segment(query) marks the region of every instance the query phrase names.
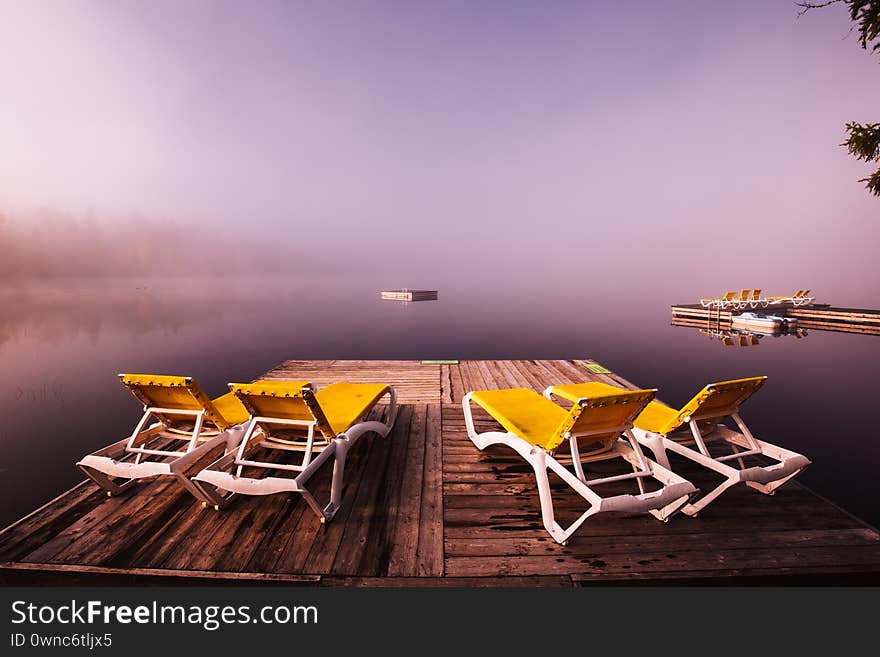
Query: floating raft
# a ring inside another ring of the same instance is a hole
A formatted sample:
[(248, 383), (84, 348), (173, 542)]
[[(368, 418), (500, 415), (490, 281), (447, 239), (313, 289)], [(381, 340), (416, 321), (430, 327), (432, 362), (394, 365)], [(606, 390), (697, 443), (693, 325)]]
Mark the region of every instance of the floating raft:
[[(807, 329), (880, 335), (880, 310), (839, 308), (824, 304), (812, 304), (807, 306), (794, 307), (786, 305), (778, 305), (754, 309), (754, 312), (778, 315), (798, 319), (798, 328)], [(720, 310), (716, 308), (708, 309), (698, 304), (680, 304), (671, 306), (671, 312), (674, 324), (718, 328), (731, 328), (733, 316), (753, 309), (739, 310)]]
[[(5, 585), (64, 584), (238, 583), (367, 586), (575, 586), (597, 584), (693, 584), (818, 583), (880, 584), (880, 533), (796, 482), (789, 482), (770, 498), (743, 486), (732, 488), (694, 519), (680, 514), (663, 524), (647, 514), (624, 517), (599, 516), (589, 519), (564, 547), (554, 543), (542, 526), (533, 473), (512, 451), (499, 446), (479, 452), (467, 438), (460, 400), (468, 390), (521, 386), (539, 391), (551, 384), (600, 380), (633, 389), (635, 385), (591, 360), (505, 360), (448, 362), (331, 360), (285, 362), (267, 374), (266, 378), (310, 380), (322, 386), (334, 381), (388, 382), (396, 387), (401, 405), (396, 425), (385, 440), (370, 434), (357, 443), (348, 460), (342, 506), (334, 521), (323, 526), (298, 494), (240, 498), (223, 512), (203, 507), (169, 479), (138, 486), (119, 497), (107, 498), (92, 482), (82, 482), (0, 533), (0, 577)], [(568, 488), (554, 488), (559, 516), (565, 522), (583, 509), (583, 502)], [(716, 482), (714, 475), (687, 461), (673, 461), (673, 466), (697, 485)], [(312, 479), (319, 500), (329, 493), (330, 465)], [(475, 414), (478, 431), (492, 426), (487, 415)], [(773, 436), (773, 440), (798, 448), (794, 436)]]
[(380, 295), (382, 299), (388, 300), (407, 301), (417, 301), (438, 300), (438, 291), (434, 290), (414, 290), (404, 289), (402, 290), (397, 290), (381, 291)]

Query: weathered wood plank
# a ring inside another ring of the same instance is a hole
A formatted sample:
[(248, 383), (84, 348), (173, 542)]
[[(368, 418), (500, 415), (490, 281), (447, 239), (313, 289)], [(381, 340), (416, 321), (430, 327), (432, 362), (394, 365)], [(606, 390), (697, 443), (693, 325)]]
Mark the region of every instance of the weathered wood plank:
[(288, 360), (259, 378), (270, 379), (307, 380), (321, 387), (337, 382), (355, 382), (388, 383), (396, 389), (399, 403), (441, 403), (439, 383), (441, 366), (437, 364), (424, 364), (418, 361), (380, 360), (345, 360), (323, 361)]
[(385, 571), (388, 576), (417, 576), (417, 555), (419, 538), (423, 488), (423, 481), (425, 474), (425, 442), (427, 422), (427, 407), (420, 405), (415, 408), (409, 434), (404, 460), (401, 466), (401, 482), (392, 531), (388, 531), (390, 538), (390, 553)]
[[(319, 520), (301, 497), (292, 495), (289, 510), (280, 510), (245, 566), (246, 570), (256, 572), (290, 572), (290, 568), (285, 566), (283, 560), (296, 550), (294, 546), (301, 546), (305, 553), (303, 557), (304, 561), (312, 542), (320, 527)], [(329, 491), (329, 473), (324, 473), (315, 483), (313, 493), (323, 500)], [(360, 451), (357, 447), (349, 456), (349, 467), (355, 467)]]
[(451, 374), (449, 365), (440, 365), (440, 388), (441, 398), (440, 403), (450, 403), (453, 401), (452, 390)]
[[(653, 571), (668, 572), (679, 569), (683, 574), (690, 569), (699, 570), (755, 567), (755, 563), (767, 567), (810, 570), (806, 564), (847, 566), (880, 573), (880, 565), (876, 560), (876, 546), (837, 545), (833, 547), (818, 547), (800, 546), (779, 550), (778, 546), (771, 549), (752, 549), (683, 550), (644, 554), (629, 552), (622, 553), (593, 550), (588, 554), (556, 554), (545, 556), (497, 556), (492, 559), (495, 572), (521, 576), (589, 573), (612, 577), (619, 572), (635, 572), (649, 579)], [(452, 577), (466, 577), (485, 573), (486, 557), (447, 557), (445, 573)]]
[[(36, 576), (46, 575), (47, 585), (69, 582), (78, 579), (83, 583), (89, 583), (95, 581), (109, 585), (158, 583), (167, 584), (176, 579), (180, 584), (193, 585), (206, 584), (227, 585), (233, 583), (262, 584), (275, 583), (289, 586), (297, 584), (314, 586), (320, 582), (320, 576), (294, 575), (271, 573), (251, 573), (220, 571), (206, 571), (134, 568), (112, 568), (97, 566), (49, 563), (0, 563), (0, 581), (16, 574), (29, 573), (28, 584)], [(23, 583), (14, 580), (10, 585)]]
[[(402, 494), (407, 466), (406, 461), (411, 443), (419, 440), (421, 436), (415, 435), (423, 426), (417, 406), (408, 406), (401, 415), (398, 436), (388, 444), (388, 456), (385, 462), (384, 472), (368, 479), (370, 484), (376, 487), (374, 501), (370, 505), (374, 512), (374, 516), (368, 524), (365, 542), (360, 545), (360, 554), (352, 561), (357, 564), (353, 570), (347, 571), (333, 570), (334, 574), (346, 574), (364, 576), (376, 576), (387, 575), (395, 543), (395, 535), (404, 500)], [(421, 483), (421, 471), (416, 476)]]
[(417, 549), (416, 575), (434, 578), (443, 574), (444, 547), (443, 542), (443, 457), (441, 411), (438, 405), (427, 406), (427, 413), (425, 435), (425, 448), (418, 544)]
[(765, 585), (786, 585), (877, 586), (880, 582), (880, 572), (871, 567), (867, 569), (857, 565), (812, 565), (808, 568), (776, 566), (763, 568), (757, 567), (697, 569), (664, 571), (652, 571), (648, 579), (643, 572), (616, 572), (611, 577), (600, 572), (570, 574), (573, 584), (578, 587), (597, 585), (630, 585), (641, 586), (647, 584), (680, 585)]
[(376, 547), (368, 541), (372, 529), (375, 536), (374, 522), (386, 523), (386, 509), (379, 507), (377, 503), (382, 493), (393, 443), (404, 443), (407, 439), (413, 411), (411, 406), (402, 406), (394, 428), (387, 438), (373, 444), (363, 473), (361, 474), (356, 496), (350, 504), (349, 514), (344, 525), (328, 528), (328, 532), (333, 531), (337, 533), (338, 548), (335, 552), (335, 557), (327, 568), (327, 572), (342, 575), (357, 575), (368, 550)]
[(535, 577), (497, 576), (488, 577), (484, 576), (472, 577), (424, 577), (414, 578), (392, 577), (350, 577), (322, 576), (320, 582), (320, 586), (366, 587), (393, 587), (397, 588), (418, 587), (447, 588), (500, 588), (571, 588), (573, 584), (570, 576), (539, 576)]
[[(196, 570), (216, 568), (220, 559), (236, 539), (246, 540), (246, 535), (238, 536), (240, 527), (253, 525), (253, 516), (259, 507), (273, 507), (281, 503), (279, 496), (257, 497), (239, 496), (232, 500), (230, 507), (217, 511), (210, 507), (197, 506), (193, 511), (201, 516), (197, 521), (199, 527), (198, 531), (191, 531), (181, 535), (178, 548), (167, 553), (162, 563), (163, 567), (174, 569), (191, 569)], [(290, 456), (286, 451), (264, 449), (254, 455), (256, 460), (268, 462), (281, 462), (289, 460)]]
[[(328, 572), (339, 547), (343, 530), (350, 515), (363, 479), (362, 471), (368, 467), (374, 454), (381, 451), (383, 440), (375, 439), (372, 434), (360, 439), (348, 456), (341, 507), (331, 523), (322, 524), (310, 509), (304, 509), (299, 523), (293, 530), (276, 567), (279, 572), (297, 572), (319, 574)], [(315, 492), (319, 499), (328, 499), (330, 488), (329, 468), (328, 476), (316, 485)]]
[(491, 389), (492, 387), (489, 382), (484, 379), (476, 361), (462, 361), (461, 364), (463, 381), (465, 390), (465, 393), (469, 391)]
[[(624, 541), (622, 535), (590, 536), (590, 550), (603, 554), (633, 553), (645, 556), (655, 553), (667, 554), (687, 550), (704, 550), (708, 552), (726, 549), (772, 549), (782, 544), (795, 547), (832, 547), (840, 545), (877, 545), (880, 540), (876, 533), (864, 528), (853, 529), (815, 530), (792, 529), (783, 531), (773, 530), (754, 535), (744, 533), (735, 535), (698, 531), (684, 533), (642, 534), (630, 536)], [(447, 557), (473, 556), (480, 557), (574, 555), (579, 553), (580, 549), (574, 546), (562, 546), (550, 540), (537, 540), (544, 537), (531, 538), (502, 536), (494, 538), (449, 538), (445, 543)]]
[(467, 391), (464, 384), (463, 371), (461, 364), (447, 366), (450, 376), (452, 399), (452, 403), (460, 403)]
[[(90, 550), (102, 544), (104, 538), (118, 537), (120, 532), (114, 530), (122, 526), (137, 526), (131, 520), (141, 517), (141, 513), (156, 500), (168, 499), (175, 494), (188, 495), (185, 491), (176, 489), (177, 483), (168, 478), (164, 478), (148, 483), (140, 484), (138, 489), (131, 489), (120, 496), (105, 498), (101, 504), (96, 506), (78, 520), (28, 554), (24, 561), (37, 562), (53, 561), (57, 555), (65, 553), (73, 559), (79, 559), (81, 554), (88, 554)], [(75, 560), (71, 563), (79, 563)]]
[(36, 546), (44, 544), (59, 533), (79, 520), (107, 498), (104, 492), (89, 481), (84, 481), (15, 523), (4, 530), (0, 536), (0, 561), (16, 561), (21, 559)]

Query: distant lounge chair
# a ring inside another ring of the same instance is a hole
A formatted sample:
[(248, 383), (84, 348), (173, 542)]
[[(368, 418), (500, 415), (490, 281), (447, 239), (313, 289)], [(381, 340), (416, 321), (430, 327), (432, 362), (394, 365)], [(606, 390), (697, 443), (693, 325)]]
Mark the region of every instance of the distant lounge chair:
[(736, 291), (728, 291), (719, 298), (709, 298), (699, 300), (703, 308), (726, 308), (733, 300), (736, 295)]
[(736, 296), (730, 305), (735, 309), (744, 309), (749, 306), (752, 294), (752, 289), (742, 289), (737, 297)]
[(770, 302), (766, 299), (761, 298), (761, 289), (754, 289), (751, 294), (749, 302), (749, 306), (753, 309), (759, 307), (767, 307)]
[(814, 297), (809, 296), (811, 290), (807, 289), (799, 289), (790, 296), (771, 296), (767, 297), (768, 303), (771, 305), (778, 305), (788, 303), (790, 303), (794, 306), (808, 305), (814, 301)]
[[(566, 410), (532, 390), (521, 388), (467, 392), (462, 401), (468, 436), (480, 450), (499, 444), (512, 448), (532, 467), (536, 478), (544, 527), (556, 542), (564, 543), (589, 517), (602, 512), (648, 512), (665, 521), (697, 490), (686, 480), (646, 458), (630, 430), (633, 419), (653, 398), (655, 390), (628, 391), (618, 390), (594, 392), (591, 388), (578, 397), (570, 410)], [(556, 522), (547, 471), (552, 471), (588, 503), (588, 508), (566, 529)], [(628, 462), (633, 472), (588, 480), (582, 463), (621, 457)], [(490, 414), (505, 430), (477, 433), (472, 414), (471, 402), (477, 404)], [(604, 497), (595, 490), (596, 486), (633, 479), (638, 483), (639, 494), (621, 494)], [(554, 453), (567, 442), (574, 472), (563, 465)], [(663, 486), (655, 492), (646, 492), (644, 479), (650, 477), (660, 482)]]
[[(264, 381), (251, 384), (229, 384), (230, 388), (250, 414), (251, 422), (237, 450), (222, 457), (199, 472), (192, 479), (205, 498), (217, 509), (226, 506), (236, 494), (263, 495), (285, 492), (300, 493), (323, 523), (332, 519), (341, 503), (345, 462), (348, 451), (362, 435), (372, 431), (385, 438), (393, 427), (397, 414), (396, 393), (392, 387), (384, 384), (336, 383), (317, 391), (310, 382)], [(330, 501), (324, 508), (320, 507), (306, 486), (307, 482), (322, 465), (330, 458), (334, 459)], [(296, 464), (255, 460), (260, 447), (302, 453), (302, 459)], [(384, 395), (389, 395), (390, 403), (386, 422), (366, 421), (366, 417)], [(246, 476), (245, 468), (263, 471), (263, 476)], [(264, 471), (278, 471), (278, 476), (270, 476)], [(292, 472), (296, 476), (280, 476)]]
[(794, 300), (800, 298), (804, 291), (804, 290), (799, 289), (791, 295), (787, 296), (767, 296), (768, 302), (772, 305), (776, 305), (788, 302), (790, 303), (794, 303)]
[[(802, 455), (757, 439), (751, 433), (739, 415), (739, 407), (762, 386), (766, 376), (710, 383), (681, 409), (677, 410), (653, 400), (635, 420), (633, 432), (640, 443), (652, 451), (658, 463), (670, 469), (667, 451), (671, 451), (713, 470), (725, 478), (721, 484), (697, 500), (682, 507), (682, 513), (694, 516), (730, 487), (741, 482), (763, 493), (770, 494), (809, 465), (810, 461)], [(745, 467), (743, 458), (761, 455), (778, 461), (773, 465)], [(731, 453), (713, 456), (707, 447), (715, 441), (729, 445)], [(576, 386), (556, 387), (555, 392), (569, 399), (577, 393)], [(731, 417), (740, 430), (734, 431), (720, 423), (725, 417)], [(728, 464), (731, 460), (738, 461), (739, 469)]]
[[(119, 374), (120, 380), (144, 406), (144, 413), (130, 437), (112, 444), (82, 458), (76, 465), (93, 481), (111, 495), (120, 493), (140, 479), (165, 475), (174, 476), (181, 485), (199, 498), (201, 494), (184, 473), (197, 461), (214, 449), (225, 443), (227, 451), (237, 446), (245, 431), (242, 424), (248, 420), (248, 412), (230, 392), (212, 401), (191, 377), (138, 374)], [(152, 416), (156, 422), (146, 426)]]

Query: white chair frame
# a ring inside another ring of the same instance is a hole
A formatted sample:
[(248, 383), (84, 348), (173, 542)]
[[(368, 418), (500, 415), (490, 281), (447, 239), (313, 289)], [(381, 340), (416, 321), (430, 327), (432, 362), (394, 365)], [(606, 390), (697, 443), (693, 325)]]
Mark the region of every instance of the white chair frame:
[[(175, 409), (145, 406), (143, 415), (130, 436), (84, 457), (76, 464), (83, 473), (111, 496), (120, 494), (142, 479), (150, 477), (168, 475), (172, 476), (187, 490), (201, 500), (205, 499), (198, 488), (194, 486), (185, 472), (193, 463), (224, 443), (228, 452), (237, 447), (245, 432), (245, 425), (239, 424), (222, 431), (204, 429), (205, 410)], [(185, 433), (165, 426), (162, 422), (158, 421), (147, 427), (147, 421), (153, 416), (195, 417), (194, 427), (191, 433)], [(188, 440), (184, 449), (156, 449), (149, 446), (169, 439)], [(150, 460), (151, 457), (173, 457), (168, 461)]]
[[(226, 507), (238, 494), (266, 495), (284, 492), (300, 494), (323, 523), (331, 521), (340, 507), (347, 454), (361, 436), (369, 432), (374, 432), (385, 438), (394, 426), (397, 413), (397, 395), (393, 387), (389, 386), (387, 393), (390, 397), (387, 422), (364, 421), (354, 425), (331, 440), (323, 447), (315, 441), (316, 421), (290, 420), (257, 416), (252, 416), (236, 452), (228, 453), (196, 474), (191, 483), (198, 488), (203, 499), (217, 510)], [(307, 440), (304, 446), (288, 445), (264, 438), (258, 441), (253, 440), (260, 422), (297, 426), (307, 429)], [(334, 463), (329, 503), (322, 508), (306, 485), (318, 469), (332, 457)], [(250, 458), (259, 447), (303, 452), (302, 462), (295, 464), (276, 463), (254, 460)], [(245, 467), (253, 467), (265, 470), (279, 470), (299, 473), (295, 478), (274, 476), (252, 477), (241, 476)]]
[[(725, 477), (722, 483), (695, 501), (682, 507), (682, 513), (694, 517), (727, 489), (741, 482), (763, 493), (771, 495), (781, 486), (805, 469), (811, 462), (803, 455), (755, 438), (740, 416), (737, 409), (729, 409), (722, 413), (712, 413), (692, 416), (686, 419), (697, 449), (669, 438), (661, 434), (634, 428), (633, 433), (641, 444), (651, 450), (657, 462), (670, 469), (667, 451), (672, 451), (712, 470)], [(720, 424), (707, 436), (703, 436), (698, 423), (702, 420), (721, 420), (731, 416), (741, 433), (736, 432)], [(710, 454), (706, 442), (723, 441), (731, 446), (733, 453), (714, 457)], [(774, 459), (778, 463), (768, 466), (756, 466), (745, 468), (743, 457), (761, 455)], [(726, 462), (736, 460), (740, 468), (735, 468)]]
[[(529, 442), (509, 431), (493, 431), (477, 433), (474, 424), (471, 405), (472, 391), (464, 396), (462, 403), (468, 436), (478, 449), (483, 450), (492, 445), (502, 444), (513, 449), (533, 468), (536, 479), (544, 527), (555, 541), (565, 545), (574, 532), (591, 516), (605, 512), (648, 512), (665, 522), (696, 493), (696, 488), (685, 479), (645, 457), (629, 426), (619, 428), (628, 441), (617, 439), (609, 451), (587, 458), (588, 461), (621, 457), (633, 467), (633, 473), (592, 479), (587, 479), (582, 466), (577, 443), (579, 438), (599, 433), (606, 434), (608, 430), (567, 435), (573, 462), (574, 474), (546, 450)], [(588, 503), (588, 509), (565, 529), (556, 522), (548, 474), (549, 470), (556, 474)], [(633, 478), (638, 482), (640, 495), (625, 494), (606, 497), (600, 495), (590, 487)], [(643, 480), (651, 476), (663, 484), (663, 488), (646, 494)]]

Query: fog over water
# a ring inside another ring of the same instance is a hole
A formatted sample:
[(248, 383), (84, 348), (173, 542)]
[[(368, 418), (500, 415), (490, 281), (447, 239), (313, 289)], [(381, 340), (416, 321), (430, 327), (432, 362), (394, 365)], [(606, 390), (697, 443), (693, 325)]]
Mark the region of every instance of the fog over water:
[[(131, 250), (176, 226), (150, 258), (171, 250), (216, 265), (250, 260), (256, 268), (276, 265), (262, 250), (272, 248), (323, 272), (387, 274), (392, 284), (516, 286), (535, 293), (547, 284), (609, 289), (611, 298), (641, 293), (671, 302), (748, 286), (790, 291), (807, 285), (840, 304), (868, 305), (880, 297), (880, 277), (868, 275), (880, 237), (880, 208), (857, 181), (869, 171), (841, 148), (846, 120), (871, 121), (880, 101), (876, 58), (859, 48), (844, 10), (834, 7), (798, 18), (790, 0), (598, 3), (462, 2), (263, 3), (253, 6), (216, 2), (111, 3), (74, 0), (63, 3), (4, 2), (0, 12), (0, 213), (40, 230), (39, 208), (53, 208), (64, 217), (92, 217), (133, 236)], [(85, 244), (77, 269), (100, 262)]]

